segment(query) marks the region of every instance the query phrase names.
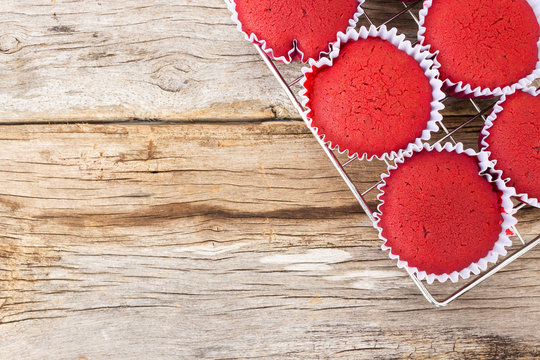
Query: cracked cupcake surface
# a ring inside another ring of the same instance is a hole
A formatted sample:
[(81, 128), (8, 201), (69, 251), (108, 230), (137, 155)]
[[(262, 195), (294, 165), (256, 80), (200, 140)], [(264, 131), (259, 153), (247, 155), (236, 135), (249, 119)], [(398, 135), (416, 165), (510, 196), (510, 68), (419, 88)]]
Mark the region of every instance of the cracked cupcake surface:
[(487, 144), (486, 150), (490, 152), (490, 160), (496, 160), (495, 169), (501, 170), (503, 179), (509, 178), (507, 185), (515, 188), (516, 194), (526, 194), (530, 198), (540, 199), (540, 97), (525, 92), (519, 91), (511, 95), (507, 96), (505, 101), (500, 104), (503, 109), (498, 114), (491, 127), (487, 130), (490, 134), (483, 139)]
[[(358, 10), (360, 2), (356, 0), (270, 0), (235, 0), (238, 19), (241, 23), (243, 31), (248, 34), (255, 34), (259, 41), (265, 41), (267, 48), (272, 49), (274, 58), (284, 57), (288, 58), (294, 48), (295, 41), (297, 49), (304, 55), (302, 60), (306, 62), (309, 58), (318, 59), (321, 52), (328, 52), (329, 44), (336, 41), (337, 33), (346, 31)], [(300, 60), (300, 52), (292, 53), (292, 59)]]
[(479, 168), (476, 158), (463, 153), (444, 151), (424, 151), (413, 154), (395, 169), (390, 171), (390, 176), (385, 179), (385, 185), (380, 189), (385, 192), (379, 198), (383, 203), (379, 208), (381, 234), (386, 240), (385, 245), (390, 248), (392, 253), (408, 263), (408, 267), (416, 267), (420, 271), (440, 275), (462, 270), (490, 253), (498, 240), (502, 230), (501, 193), (486, 178), (479, 175)]
[(348, 150), (352, 154), (378, 156), (402, 149), (420, 137), (430, 119), (431, 105), (433, 98), (431, 85), (419, 63), (412, 57), (389, 42), (379, 38), (370, 37), (345, 43), (331, 66), (324, 66), (314, 69), (312, 73), (307, 73), (304, 85), (306, 89), (308, 116), (312, 121), (312, 126), (318, 128), (318, 135), (325, 135), (325, 141), (331, 141), (333, 145), (338, 145), (341, 151)]
[(493, 89), (512, 85), (533, 72), (538, 61), (538, 43), (540, 35), (540, 27), (533, 9), (526, 0), (433, 0), (422, 25), (425, 29), (423, 45), (430, 45), (430, 52), (438, 51), (437, 59), (441, 65), (440, 72), (442, 81), (447, 79), (454, 83), (461, 82), (468, 84), (473, 88)]

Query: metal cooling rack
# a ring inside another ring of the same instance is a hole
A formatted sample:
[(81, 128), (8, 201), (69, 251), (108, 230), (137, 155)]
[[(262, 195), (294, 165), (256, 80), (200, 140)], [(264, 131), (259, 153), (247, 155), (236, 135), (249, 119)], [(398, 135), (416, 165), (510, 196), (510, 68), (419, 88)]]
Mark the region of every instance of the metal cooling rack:
[[(464, 286), (443, 300), (437, 300), (420, 279), (415, 274), (409, 274), (413, 281), (427, 300), (436, 307), (444, 307), (474, 288), (535, 247), (540, 244), (540, 235), (527, 243), (514, 226), (512, 230), (521, 243), (521, 247), (508, 255), (491, 269), (476, 276)], [(378, 187), (380, 181), (362, 192), (358, 189), (344, 168), (358, 158), (356, 156), (341, 163), (336, 155), (312, 129), (313, 135), (360, 205), (371, 221), (375, 221), (373, 212), (365, 199), (366, 195)], [(309, 125), (308, 119), (304, 114), (304, 109), (291, 88), (301, 80), (303, 75), (291, 81), (286, 81), (274, 63), (262, 49), (260, 45), (253, 44), (263, 60), (277, 80), (306, 124)], [(454, 135), (469, 124), (481, 117), (485, 121), (484, 115), (490, 111), (496, 102), (482, 109), (476, 101), (469, 99), (477, 114), (468, 119), (450, 132), (441, 121), (440, 126), (445, 134), (437, 143), (449, 140), (456, 144)], [(418, 18), (414, 15), (412, 8), (423, 0), (419, 0), (412, 2), (402, 2), (404, 9), (393, 15), (378, 26), (387, 24), (406, 13), (418, 24)], [(363, 17), (372, 25), (376, 26), (364, 8)], [(527, 205), (521, 204), (514, 208), (518, 211)], [(441, 101), (449, 100), (449, 95)], [(232, 0), (225, 0), (227, 4)], [(388, 166), (388, 161), (384, 160)]]

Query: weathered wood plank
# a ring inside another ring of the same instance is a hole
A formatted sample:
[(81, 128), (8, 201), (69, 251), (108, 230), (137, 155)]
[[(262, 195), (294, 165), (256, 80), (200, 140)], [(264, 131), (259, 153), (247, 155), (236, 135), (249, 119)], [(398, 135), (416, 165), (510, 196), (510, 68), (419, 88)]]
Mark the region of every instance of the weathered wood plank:
[[(0, 123), (151, 120), (176, 121), (205, 120), (254, 120), (299, 117), (252, 47), (236, 29), (222, 0), (161, 0), (149, 2), (145, 0), (85, 1), (43, 1), (38, 6), (34, 0), (3, 0), (0, 6)], [(402, 5), (394, 0), (367, 0), (365, 9), (378, 25), (391, 14), (400, 10)], [(405, 15), (390, 24), (413, 36), (415, 31), (415, 23)], [(287, 78), (292, 79), (299, 75), (300, 65), (296, 64), (287, 67), (281, 66)], [(453, 108), (453, 112), (471, 112), (470, 108)]]
[[(430, 356), (442, 359), (481, 358), (531, 358), (539, 356), (540, 334), (536, 330), (540, 317), (539, 248), (524, 257), (450, 307), (439, 311), (427, 304), (405, 273), (399, 270), (379, 249), (375, 231), (301, 122), (291, 121), (241, 125), (151, 125), (62, 125), (4, 126), (0, 128), (0, 311), (0, 358), (106, 359), (111, 358), (356, 358), (377, 359)], [(350, 169), (363, 188), (375, 179), (383, 165), (355, 163)], [(537, 210), (522, 211), (520, 229), (528, 239), (540, 232)], [(464, 131), (463, 140), (473, 145), (477, 131)], [(437, 286), (434, 291), (440, 295), (450, 293), (449, 286)]]
[(288, 102), (278, 88), (268, 91), (273, 81), (251, 48), (246, 45), (230, 20), (224, 2), (220, 0), (184, 1), (93, 1), (45, 1), (38, 7), (34, 1), (3, 1), (0, 5), (0, 74), (3, 80), (0, 86), (0, 118), (4, 121), (122, 121), (128, 119), (160, 120), (223, 119), (258, 119), (275, 117), (274, 112), (284, 117), (290, 117)]

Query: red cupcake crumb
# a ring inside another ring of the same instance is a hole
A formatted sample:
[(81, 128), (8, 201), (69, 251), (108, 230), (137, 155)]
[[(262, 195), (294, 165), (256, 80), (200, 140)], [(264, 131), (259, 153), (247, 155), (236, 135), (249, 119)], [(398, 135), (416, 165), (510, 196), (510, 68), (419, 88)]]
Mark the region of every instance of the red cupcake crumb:
[(382, 230), (382, 236), (387, 239), (386, 246), (390, 247), (393, 254), (397, 255), (411, 267), (417, 267), (419, 271), (440, 275), (462, 270), (487, 255), (493, 248), (498, 239), (503, 219), (501, 212), (501, 194), (483, 177), (478, 174), (479, 168), (475, 158), (462, 153), (429, 151), (424, 150), (407, 159), (385, 179), (384, 193), (381, 197), (382, 202), (379, 226)]
[(344, 44), (338, 57), (334, 59), (333, 67), (325, 66), (306, 74), (307, 106), (310, 110), (308, 115), (312, 120), (312, 125), (318, 128), (319, 135), (325, 135), (325, 141), (331, 141), (343, 150), (347, 149), (353, 153), (381, 156), (385, 153), (402, 149), (421, 136), (430, 119), (432, 92), (429, 80), (416, 60), (387, 41), (372, 37)]
[(491, 152), (490, 159), (498, 161), (495, 168), (503, 172), (503, 178), (511, 178), (507, 185), (515, 188), (518, 194), (524, 193), (533, 198), (540, 199), (540, 97), (520, 91), (507, 97), (501, 105), (504, 109), (497, 114), (497, 118), (493, 122), (493, 126), (488, 129), (489, 135), (485, 139), (489, 146), (487, 150)]
[(276, 58), (283, 56), (288, 58), (288, 52), (294, 48), (293, 42), (297, 41), (297, 47), (304, 55), (304, 62), (311, 58), (318, 59), (320, 53), (327, 51), (329, 43), (335, 42), (339, 31), (345, 32), (349, 26), (349, 22), (357, 11), (359, 4), (358, 0), (297, 0), (293, 1), (287, 0), (236, 0), (236, 10), (244, 32), (248, 34), (254, 33), (259, 40), (266, 40), (267, 48), (271, 48)]
[(431, 51), (439, 51), (437, 58), (441, 65), (441, 79), (448, 79), (453, 82), (462, 81), (474, 88), (478, 87), (492, 89), (513, 84), (532, 73), (538, 61), (538, 42), (540, 35), (540, 26), (533, 10), (526, 0), (434, 0), (425, 19), (424, 26), (426, 28), (424, 45), (431, 45)]

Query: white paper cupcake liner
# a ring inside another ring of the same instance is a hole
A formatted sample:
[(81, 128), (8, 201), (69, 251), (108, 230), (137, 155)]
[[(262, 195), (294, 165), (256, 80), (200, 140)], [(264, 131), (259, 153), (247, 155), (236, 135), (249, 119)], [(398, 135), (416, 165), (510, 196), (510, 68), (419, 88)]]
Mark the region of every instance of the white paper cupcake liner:
[[(376, 220), (374, 226), (378, 230), (379, 238), (384, 242), (381, 247), (384, 251), (388, 251), (390, 259), (397, 260), (397, 267), (406, 269), (409, 274), (414, 274), (421, 280), (426, 280), (430, 284), (437, 280), (442, 283), (448, 280), (456, 282), (461, 278), (466, 279), (470, 277), (471, 273), (476, 275), (487, 269), (489, 263), (496, 263), (499, 256), (504, 256), (508, 253), (505, 248), (512, 245), (512, 242), (508, 235), (507, 231), (513, 227), (517, 222), (513, 215), (515, 213), (509, 190), (505, 187), (503, 182), (499, 179), (492, 177), (488, 171), (490, 168), (487, 159), (487, 155), (484, 151), (478, 153), (471, 149), (464, 149), (462, 142), (454, 146), (450, 143), (447, 143), (443, 146), (436, 144), (433, 147), (428, 144), (421, 146), (412, 145), (396, 160), (395, 165), (388, 166), (388, 172), (381, 175), (382, 182), (378, 187), (380, 192), (378, 196), (380, 202), (374, 215)], [(440, 152), (444, 151), (460, 153), (464, 153), (472, 157), (477, 157), (480, 169), (479, 175), (486, 178), (489, 182), (495, 185), (498, 190), (502, 193), (501, 202), (503, 220), (498, 240), (495, 243), (493, 248), (486, 256), (471, 264), (464, 269), (447, 274), (436, 274), (418, 270), (418, 268), (409, 266), (407, 261), (400, 259), (399, 255), (393, 254), (391, 248), (386, 246), (387, 240), (382, 234), (383, 229), (378, 225), (381, 220), (382, 212), (381, 208), (384, 203), (382, 198), (386, 184), (385, 179), (391, 176), (391, 171), (397, 169), (399, 165), (404, 163), (405, 159), (420, 151), (435, 151)]]
[[(503, 171), (497, 168), (497, 160), (493, 158), (489, 148), (489, 143), (486, 141), (490, 134), (489, 129), (493, 126), (498, 114), (503, 110), (507, 95), (503, 95), (495, 105), (491, 113), (486, 120), (484, 126), (481, 131), (481, 139), (480, 144), (482, 149), (487, 155), (485, 166), (491, 166), (491, 171), (495, 176), (501, 180), (512, 196), (529, 205), (536, 207), (540, 207), (539, 199), (528, 195), (527, 193), (518, 193), (515, 187), (509, 186), (506, 184), (510, 181), (510, 177), (505, 177)], [(520, 90), (521, 91), (528, 93), (534, 96), (539, 96), (540, 91), (533, 87), (528, 87)]]
[(438, 125), (443, 118), (440, 112), (444, 107), (441, 101), (445, 96), (441, 89), (442, 83), (438, 78), (439, 74), (437, 70), (437, 65), (430, 58), (434, 55), (424, 50), (418, 45), (413, 46), (410, 41), (405, 40), (405, 35), (402, 34), (398, 35), (396, 28), (387, 29), (386, 26), (381, 26), (378, 30), (374, 25), (368, 29), (362, 25), (358, 33), (355, 29), (351, 29), (345, 33), (339, 33), (337, 42), (330, 53), (329, 58), (321, 58), (319, 61), (309, 60), (309, 66), (302, 69), (304, 76), (300, 83), (303, 87), (299, 94), (303, 106), (307, 109), (304, 114), (308, 121), (308, 125), (313, 132), (319, 135), (331, 150), (336, 150), (341, 154), (345, 154), (350, 158), (357, 156), (361, 160), (367, 159), (369, 162), (375, 158), (379, 160), (387, 159), (392, 160), (400, 154), (404, 149), (384, 153), (380, 155), (373, 155), (353, 153), (346, 149), (341, 149), (338, 144), (331, 141), (324, 141), (325, 135), (318, 132), (318, 128), (312, 125), (312, 120), (309, 115), (310, 110), (307, 106), (309, 99), (307, 95), (308, 90), (305, 86), (306, 79), (306, 74), (313, 72), (315, 68), (319, 68), (325, 66), (332, 66), (334, 59), (338, 57), (342, 45), (350, 41), (356, 41), (360, 39), (366, 39), (369, 37), (377, 37), (389, 42), (399, 49), (415, 59), (423, 70), (425, 75), (429, 80), (432, 90), (432, 97), (430, 118), (420, 137), (415, 139), (412, 143), (421, 146), (423, 142), (428, 141), (431, 137), (431, 132), (436, 132), (440, 129)]
[[(283, 63), (288, 64), (296, 60), (298, 60), (304, 63), (311, 59), (304, 58), (304, 53), (297, 48), (297, 41), (293, 39), (293, 45), (286, 56), (282, 56), (276, 57), (272, 48), (269, 47), (264, 39), (259, 39), (255, 33), (248, 33), (243, 30), (242, 24), (238, 17), (235, 0), (224, 0), (229, 10), (232, 14), (231, 18), (236, 24), (238, 29), (244, 36), (247, 40), (255, 44), (259, 44), (264, 52), (273, 59)], [(361, 6), (365, 0), (358, 0), (358, 4), (357, 11), (349, 21), (349, 25), (344, 31), (355, 28), (360, 17), (364, 12)], [(332, 49), (333, 44), (332, 42), (328, 44), (328, 51), (324, 53), (324, 51), (319, 54), (319, 59), (327, 55)]]
[[(536, 78), (540, 77), (540, 38), (537, 43), (538, 49), (538, 60), (535, 68), (532, 73), (512, 84), (502, 87), (498, 87), (493, 89), (487, 88), (483, 88), (479, 86), (473, 89), (471, 85), (462, 81), (456, 82), (447, 79), (443, 79), (443, 89), (450, 95), (463, 98), (489, 98), (511, 93), (518, 89), (524, 88)], [(430, 45), (425, 43), (425, 35), (426, 29), (424, 26), (425, 19), (432, 4), (433, 0), (425, 0), (422, 8), (419, 13), (419, 23), (418, 40), (424, 50), (430, 50)], [(540, 0), (526, 0), (532, 8), (540, 24)], [(438, 56), (438, 51), (434, 51), (435, 55)]]

